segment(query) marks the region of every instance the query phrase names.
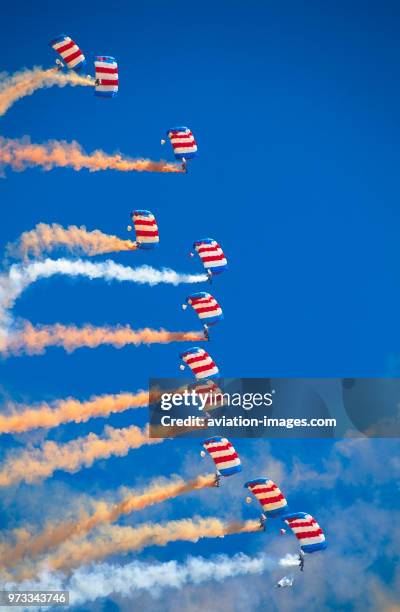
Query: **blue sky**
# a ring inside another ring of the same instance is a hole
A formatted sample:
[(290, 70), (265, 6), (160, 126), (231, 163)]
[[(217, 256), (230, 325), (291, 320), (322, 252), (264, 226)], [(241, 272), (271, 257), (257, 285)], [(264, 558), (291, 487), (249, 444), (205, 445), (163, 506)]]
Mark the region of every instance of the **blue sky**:
[[(0, 185), (3, 214), (0, 226), (0, 249), (39, 222), (75, 224), (125, 237), (131, 209), (148, 208), (157, 216), (162, 244), (157, 252), (117, 253), (112, 259), (127, 265), (149, 264), (185, 272), (200, 272), (200, 262), (186, 257), (194, 240), (207, 235), (219, 240), (227, 255), (231, 269), (215, 281), (213, 292), (224, 308), (225, 319), (214, 332), (210, 351), (224, 376), (396, 376), (400, 374), (398, 252), (399, 203), (398, 166), (399, 51), (398, 32), (400, 9), (396, 2), (338, 2), (328, 8), (323, 2), (218, 2), (188, 3), (84, 2), (76, 12), (68, 4), (17, 2), (3, 9), (0, 30), (3, 42), (2, 69), (9, 72), (34, 65), (51, 66), (55, 58), (47, 42), (62, 31), (77, 39), (88, 59), (96, 54), (115, 55), (120, 65), (120, 95), (112, 101), (96, 100), (89, 88), (50, 88), (18, 102), (0, 121), (2, 137), (30, 136), (35, 143), (53, 139), (76, 140), (89, 152), (97, 148), (156, 159), (172, 153), (158, 144), (169, 126), (188, 125), (195, 133), (201, 153), (186, 176), (174, 175), (31, 169), (19, 174), (7, 169)], [(296, 600), (308, 604), (312, 595), (322, 609), (367, 609), (363, 593), (354, 594), (342, 574), (370, 582), (366, 593), (375, 604), (383, 591), (393, 594), (400, 580), (393, 569), (395, 553), (379, 530), (373, 529), (376, 513), (390, 532), (398, 502), (393, 494), (398, 483), (397, 442), (368, 441), (362, 454), (353, 442), (309, 441), (241, 442), (246, 478), (275, 474), (292, 505), (317, 515), (334, 545), (309, 575), (298, 581)], [(70, 355), (52, 348), (42, 357), (13, 357), (0, 362), (0, 384), (4, 396), (30, 402), (135, 390), (146, 387), (149, 376), (175, 376), (182, 344), (166, 346), (82, 349)], [(14, 313), (35, 323), (114, 324), (190, 329), (196, 325), (195, 316), (179, 307), (192, 287), (149, 287), (52, 277), (29, 288), (17, 302)], [(5, 490), (0, 497), (1, 529), (11, 529), (30, 520), (36, 525), (59, 511), (60, 500), (85, 493), (100, 496), (122, 485), (142, 485), (157, 475), (198, 473), (198, 442), (174, 440), (154, 449), (140, 449), (123, 458), (113, 458), (73, 475), (58, 472), (46, 484)], [(126, 518), (126, 524), (202, 514), (253, 517), (256, 507), (243, 507), (241, 481)], [(248, 609), (264, 609), (274, 580), (269, 577), (236, 579), (207, 595), (198, 587), (170, 595), (171, 610), (181, 596), (188, 610), (198, 610), (194, 601), (211, 601), (224, 611), (224, 597), (246, 588)], [(184, 559), (186, 555), (268, 551), (269, 536), (258, 535), (149, 549), (141, 557), (156, 560)], [(64, 441), (104, 429), (105, 421), (98, 418), (84, 425), (68, 425), (48, 433), (48, 438)], [(38, 435), (1, 438), (0, 455), (43, 438)], [(144, 422), (147, 415), (129, 411), (106, 421), (115, 427)], [(94, 610), (130, 610), (130, 601), (96, 602)], [(273, 594), (275, 609), (297, 609), (291, 593), (284, 604)], [(295, 550), (295, 545), (270, 538), (272, 549)], [(374, 533), (374, 559), (368, 564), (369, 526)], [(296, 481), (294, 464), (316, 475)], [(361, 545), (351, 546), (353, 527), (366, 537)], [(162, 610), (165, 604), (143, 597), (142, 605)], [(333, 566), (337, 584), (328, 574)], [(384, 475), (377, 458), (387, 465)], [(342, 512), (345, 526), (339, 529)]]

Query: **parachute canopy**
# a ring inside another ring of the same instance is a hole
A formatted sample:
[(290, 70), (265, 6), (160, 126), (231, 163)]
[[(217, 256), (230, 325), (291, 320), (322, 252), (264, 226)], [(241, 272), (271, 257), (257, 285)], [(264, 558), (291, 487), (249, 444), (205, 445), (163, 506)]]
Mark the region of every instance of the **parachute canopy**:
[(206, 292), (198, 292), (189, 296), (186, 301), (195, 311), (199, 318), (208, 325), (213, 325), (223, 318), (222, 310), (220, 306), (213, 296)]
[(117, 95), (119, 87), (118, 69), (118, 65), (114, 57), (108, 56), (96, 56), (94, 63), (95, 67), (95, 95), (101, 97), (113, 97)]
[(217, 436), (204, 440), (202, 444), (205, 449), (210, 455), (214, 462), (218, 472), (223, 476), (229, 476), (239, 472), (242, 470), (241, 462), (235, 449), (227, 438)]
[(85, 57), (78, 45), (68, 36), (63, 34), (60, 35), (49, 43), (52, 48), (60, 55), (67, 68), (79, 72), (86, 63)]
[(204, 411), (209, 412), (224, 405), (223, 393), (219, 386), (212, 380), (206, 380), (195, 384), (191, 387), (197, 395), (201, 396), (204, 403)]
[(153, 214), (147, 210), (136, 210), (131, 213), (131, 217), (133, 222), (136, 236), (136, 241), (139, 248), (150, 249), (157, 247), (159, 242), (159, 236), (157, 223)]
[(282, 519), (290, 528), (299, 541), (301, 550), (306, 553), (311, 553), (316, 551), (325, 549), (327, 546), (324, 533), (317, 522), (310, 514), (302, 512), (284, 515)]
[(181, 358), (192, 371), (194, 375), (197, 379), (209, 378), (218, 375), (219, 371), (216, 365), (208, 353), (203, 349), (199, 347), (194, 347), (180, 354)]
[(186, 127), (176, 127), (168, 130), (167, 133), (174, 151), (175, 157), (178, 160), (194, 158), (197, 154), (197, 144), (190, 129)]
[(262, 508), (266, 515), (271, 517), (278, 516), (286, 512), (288, 508), (287, 501), (277, 485), (271, 480), (267, 478), (259, 478), (245, 483), (244, 487), (248, 489), (258, 500)]
[(212, 276), (218, 274), (224, 271), (227, 267), (227, 261), (220, 245), (212, 238), (204, 238), (194, 243), (193, 247), (197, 252), (206, 270), (211, 272)]

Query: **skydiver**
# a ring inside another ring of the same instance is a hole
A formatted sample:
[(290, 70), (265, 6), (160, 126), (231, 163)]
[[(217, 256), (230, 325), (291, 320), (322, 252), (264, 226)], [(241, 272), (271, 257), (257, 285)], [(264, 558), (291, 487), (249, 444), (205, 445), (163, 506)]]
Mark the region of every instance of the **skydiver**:
[(305, 559), (304, 554), (301, 550), (300, 553), (298, 557), (299, 563), (299, 567), (300, 571), (304, 571), (304, 561)]
[(207, 270), (207, 275), (208, 281), (211, 285), (212, 283), (212, 273), (210, 269)]
[(221, 475), (217, 473), (215, 476), (214, 486), (216, 487), (220, 487), (221, 485)]
[(262, 513), (260, 517), (260, 526), (265, 532), (266, 528), (267, 516), (263, 513)]
[(208, 341), (210, 340), (209, 329), (207, 324), (204, 324), (204, 338)]
[(63, 63), (60, 59), (57, 59), (55, 60), (56, 66), (55, 70), (60, 71), (64, 68), (64, 64)]
[(187, 173), (187, 161), (183, 156), (182, 161), (182, 169), (184, 173)]

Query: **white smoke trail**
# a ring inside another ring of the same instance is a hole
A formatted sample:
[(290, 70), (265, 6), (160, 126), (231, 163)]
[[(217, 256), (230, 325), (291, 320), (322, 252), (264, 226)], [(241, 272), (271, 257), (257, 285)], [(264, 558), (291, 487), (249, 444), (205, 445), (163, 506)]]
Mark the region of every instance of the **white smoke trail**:
[(299, 556), (295, 554), (287, 553), (284, 557), (279, 560), (279, 565), (282, 567), (298, 567), (299, 565)]
[(134, 268), (118, 264), (111, 260), (107, 260), (103, 262), (90, 262), (78, 259), (74, 261), (62, 258), (55, 260), (49, 258), (42, 261), (34, 262), (28, 265), (15, 264), (11, 266), (8, 272), (0, 275), (0, 329), (10, 322), (9, 311), (23, 291), (30, 285), (40, 279), (48, 278), (54, 275), (60, 274), (72, 277), (81, 276), (91, 279), (102, 279), (108, 281), (131, 282), (141, 284), (147, 284), (152, 286), (162, 283), (177, 285), (184, 283), (195, 283), (204, 282), (208, 277), (204, 274), (181, 274), (167, 268), (159, 270), (147, 265)]
[(102, 563), (90, 566), (83, 566), (72, 572), (67, 579), (61, 572), (45, 572), (41, 574), (39, 579), (34, 581), (26, 580), (17, 584), (13, 583), (6, 583), (2, 588), (8, 590), (68, 590), (70, 594), (70, 605), (80, 605), (113, 595), (132, 598), (146, 591), (153, 597), (159, 597), (165, 588), (180, 589), (189, 584), (197, 585), (211, 581), (222, 582), (226, 579), (241, 575), (256, 575), (276, 568), (280, 562), (262, 553), (256, 557), (250, 557), (240, 552), (233, 556), (220, 555), (207, 559), (200, 557), (190, 557), (183, 563), (172, 561), (161, 563), (148, 563), (135, 561), (122, 566), (106, 563)]

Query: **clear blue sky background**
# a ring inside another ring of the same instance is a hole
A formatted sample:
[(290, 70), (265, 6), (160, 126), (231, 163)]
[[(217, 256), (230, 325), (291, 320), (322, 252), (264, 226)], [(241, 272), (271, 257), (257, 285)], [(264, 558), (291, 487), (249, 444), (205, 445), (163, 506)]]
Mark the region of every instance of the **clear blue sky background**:
[[(17, 2), (2, 9), (0, 28), (3, 49), (1, 69), (10, 72), (34, 65), (51, 66), (55, 57), (47, 42), (62, 31), (77, 40), (89, 60), (97, 53), (116, 56), (120, 69), (120, 95), (114, 100), (96, 99), (89, 88), (51, 88), (21, 100), (0, 121), (2, 137), (29, 136), (35, 143), (53, 139), (77, 140), (88, 153), (96, 148), (155, 159), (173, 154), (158, 143), (170, 125), (189, 125), (194, 132), (201, 152), (187, 176), (173, 175), (33, 169), (17, 174), (5, 168), (6, 178), (0, 182), (2, 210), (0, 249), (39, 222), (82, 225), (125, 237), (130, 209), (150, 208), (158, 219), (162, 246), (158, 251), (117, 254), (112, 259), (127, 265), (167, 266), (183, 272), (200, 271), (200, 262), (186, 257), (194, 240), (209, 234), (223, 244), (231, 269), (214, 283), (213, 292), (224, 308), (225, 320), (214, 332), (210, 350), (224, 376), (373, 376), (400, 375), (398, 311), (400, 304), (398, 276), (399, 190), (399, 6), (394, 2), (262, 2), (122, 2), (88, 1), (75, 9), (66, 3)], [(246, 588), (248, 609), (264, 609), (268, 601), (279, 610), (317, 602), (320, 609), (367, 609), (365, 597), (379, 607), (399, 584), (393, 568), (395, 551), (375, 524), (390, 526), (397, 501), (393, 494), (397, 442), (335, 443), (323, 441), (240, 442), (248, 478), (275, 474), (294, 508), (311, 512), (324, 523), (332, 548), (282, 601), (272, 589), (273, 577), (237, 579), (207, 594), (198, 587), (185, 598), (188, 610), (197, 610), (194, 599), (224, 610), (224, 597)], [(148, 376), (175, 376), (182, 344), (136, 348), (80, 350), (70, 355), (53, 348), (43, 356), (10, 358), (0, 363), (0, 381), (4, 395), (30, 402), (146, 388)], [(194, 315), (179, 308), (191, 287), (145, 287), (53, 278), (30, 287), (18, 301), (14, 313), (35, 323), (114, 324), (190, 329), (197, 325)], [(19, 487), (0, 495), (0, 525), (4, 528), (43, 521), (43, 505), (53, 516), (68, 493), (73, 498), (82, 491), (98, 496), (121, 485), (141, 485), (158, 475), (199, 473), (197, 441), (175, 441), (100, 463), (75, 475), (58, 473), (44, 485)], [(244, 507), (240, 479), (217, 492), (213, 490), (124, 519), (127, 524), (193, 515), (256, 516), (255, 506)], [(241, 551), (251, 554), (275, 546), (279, 554), (297, 549), (294, 543), (260, 535), (149, 549), (140, 558), (163, 560)], [(47, 437), (63, 441), (104, 429), (105, 421), (99, 418), (81, 426), (69, 425), (50, 432)], [(36, 435), (1, 438), (0, 454), (42, 438)], [(144, 422), (146, 415), (136, 411), (107, 419), (115, 427)], [(95, 610), (130, 610), (131, 602), (99, 602)], [(342, 536), (335, 538), (342, 512), (346, 518)], [(372, 533), (375, 538), (372, 561), (366, 544)], [(178, 606), (179, 595), (171, 593), (168, 606)], [(144, 597), (143, 606), (167, 606)], [(353, 591), (357, 578), (365, 588)], [(354, 530), (363, 534), (354, 544)]]

